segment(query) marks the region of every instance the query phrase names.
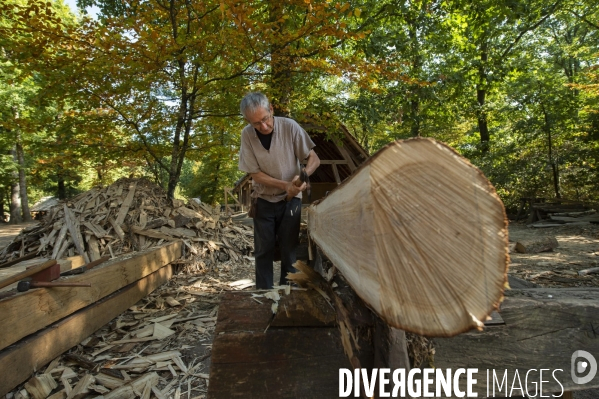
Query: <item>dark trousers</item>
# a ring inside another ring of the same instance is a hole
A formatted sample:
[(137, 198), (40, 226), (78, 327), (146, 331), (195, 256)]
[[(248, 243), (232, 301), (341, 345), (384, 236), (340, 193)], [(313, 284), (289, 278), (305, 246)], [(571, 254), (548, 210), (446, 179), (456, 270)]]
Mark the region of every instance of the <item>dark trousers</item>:
[(256, 207), (256, 215), (254, 219), (254, 249), (256, 268), (256, 289), (269, 289), (273, 287), (273, 264), (275, 247), (277, 240), (281, 253), (281, 274), (279, 285), (286, 284), (286, 274), (297, 272), (293, 266), (296, 261), (296, 249), (298, 244), (301, 215), (301, 199), (294, 198), (288, 202), (281, 201), (274, 204), (258, 197)]

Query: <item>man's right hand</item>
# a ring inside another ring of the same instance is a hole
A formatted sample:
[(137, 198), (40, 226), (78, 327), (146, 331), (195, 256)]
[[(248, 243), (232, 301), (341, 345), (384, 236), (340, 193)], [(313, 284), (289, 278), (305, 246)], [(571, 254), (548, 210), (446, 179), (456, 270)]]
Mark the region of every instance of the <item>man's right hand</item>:
[[(290, 199), (298, 195), (300, 192), (305, 190), (307, 185), (304, 181), (303, 184), (299, 179), (299, 175), (296, 175), (288, 185), (287, 184), (286, 190), (287, 194), (287, 198)], [(296, 184), (298, 184), (301, 183), (298, 187)]]

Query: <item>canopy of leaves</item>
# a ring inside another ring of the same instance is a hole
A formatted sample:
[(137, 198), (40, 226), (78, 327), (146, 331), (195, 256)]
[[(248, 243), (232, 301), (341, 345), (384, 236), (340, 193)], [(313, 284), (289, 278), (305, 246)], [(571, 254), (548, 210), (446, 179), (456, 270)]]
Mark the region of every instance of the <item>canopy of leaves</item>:
[(239, 99), (249, 90), (262, 90), (271, 98), (277, 114), (324, 126), (331, 135), (342, 122), (371, 153), (393, 139), (425, 135), (447, 142), (481, 168), (492, 181), (509, 209), (515, 209), (523, 196), (596, 200), (598, 196), (599, 84), (598, 72), (599, 12), (591, 1), (539, 0), (524, 2), (493, 0), (470, 2), (461, 0), (355, 1), (343, 2), (300, 0), (277, 2), (270, 0), (189, 2), (178, 0), (79, 0), (80, 7), (95, 5), (101, 10), (97, 20), (69, 13), (60, 2), (10, 0), (0, 5), (0, 107), (3, 137), (0, 141), (0, 188), (10, 184), (14, 163), (10, 155), (12, 133), (20, 131), (27, 150), (29, 179), (34, 185), (51, 191), (69, 183), (74, 189), (111, 181), (122, 174), (149, 174), (173, 195), (199, 196), (206, 201), (222, 201), (223, 187), (233, 185), (239, 176), (236, 166), (240, 131), (244, 123), (238, 112)]

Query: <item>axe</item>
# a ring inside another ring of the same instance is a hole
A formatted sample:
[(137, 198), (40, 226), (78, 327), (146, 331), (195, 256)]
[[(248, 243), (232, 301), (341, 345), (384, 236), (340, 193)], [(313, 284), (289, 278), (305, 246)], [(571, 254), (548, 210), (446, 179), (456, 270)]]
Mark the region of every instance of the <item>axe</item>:
[[(296, 180), (294, 184), (296, 187), (300, 187), (303, 183), (306, 183), (307, 185), (306, 191), (308, 196), (308, 201), (309, 203), (311, 199), (311, 195), (309, 177), (305, 169), (306, 168), (302, 168), (299, 177), (300, 178)], [(288, 195), (286, 199), (286, 201), (291, 201), (292, 197)]]

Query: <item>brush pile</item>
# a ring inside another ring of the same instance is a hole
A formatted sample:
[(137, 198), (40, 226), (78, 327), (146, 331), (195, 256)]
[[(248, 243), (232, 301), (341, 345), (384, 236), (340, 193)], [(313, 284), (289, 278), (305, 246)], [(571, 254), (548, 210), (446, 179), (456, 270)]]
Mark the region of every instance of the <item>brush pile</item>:
[(240, 225), (234, 225), (229, 221), (220, 218), (220, 209), (192, 200), (185, 204), (182, 200), (169, 199), (161, 187), (144, 179), (128, 179), (124, 178), (107, 187), (97, 187), (68, 200), (62, 201), (51, 209), (41, 223), (25, 230), (0, 253), (0, 265), (28, 255), (51, 259), (58, 259), (80, 255), (86, 264), (107, 255), (113, 258), (121, 254), (143, 250), (161, 244), (166, 241), (182, 240), (187, 250), (185, 259), (178, 261), (191, 271), (214, 267), (215, 263), (229, 260), (242, 262), (253, 250), (253, 234), (250, 228)]

